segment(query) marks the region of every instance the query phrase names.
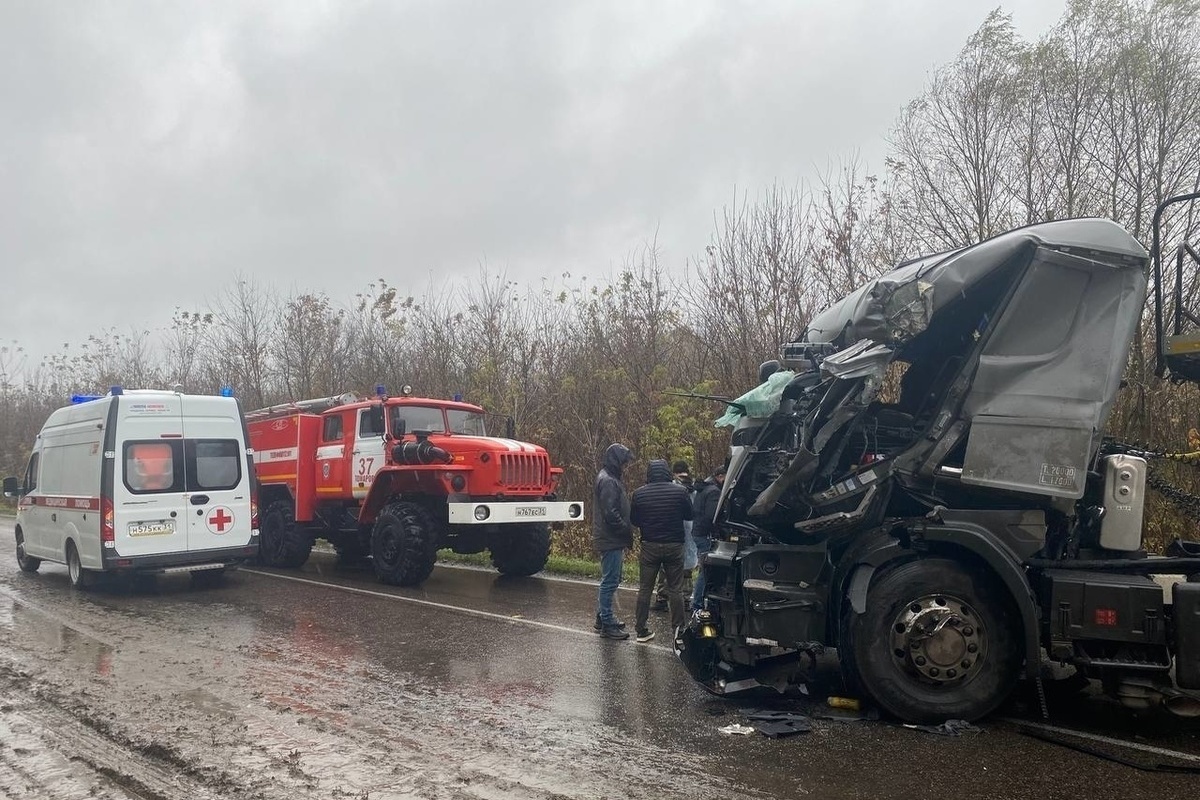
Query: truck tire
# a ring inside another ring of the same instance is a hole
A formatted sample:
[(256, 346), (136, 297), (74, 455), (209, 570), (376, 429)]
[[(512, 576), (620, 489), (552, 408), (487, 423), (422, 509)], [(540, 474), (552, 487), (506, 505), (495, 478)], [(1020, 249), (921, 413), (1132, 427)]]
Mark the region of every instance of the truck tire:
[(41, 564), (41, 559), (27, 555), (25, 552), (23, 531), (19, 528), (15, 530), (16, 544), (16, 557), (19, 568), (22, 572), (31, 573), (37, 572)]
[(66, 546), (66, 561), (69, 579), (71, 586), (80, 589), (86, 589), (92, 586), (94, 581), (93, 573), (83, 568), (77, 549), (73, 541), (68, 540)]
[(489, 543), (492, 564), (501, 574), (515, 576), (530, 576), (542, 570), (545, 566), (550, 552), (551, 536), (549, 526), (544, 523), (526, 523), (528, 524), (506, 525), (491, 537)]
[(292, 505), (289, 501), (275, 501), (268, 506), (260, 524), (260, 538), (259, 561), (266, 566), (286, 568), (297, 568), (303, 565), (309, 556), (314, 542), (313, 537), (306, 531), (296, 527)]
[(387, 505), (379, 515), (372, 530), (371, 551), (374, 568), (377, 578), (384, 583), (401, 586), (415, 586), (426, 580), (434, 568), (439, 540), (439, 529), (431, 513), (421, 505), (400, 500)]
[(948, 559), (924, 558), (900, 564), (872, 580), (864, 614), (857, 614), (847, 605), (839, 654), (848, 684), (856, 685), (885, 711), (907, 722), (930, 723), (953, 719), (976, 720), (992, 712), (1009, 695), (1017, 681), (1023, 653), (1011, 601), (986, 576), (969, 572), (962, 564)]

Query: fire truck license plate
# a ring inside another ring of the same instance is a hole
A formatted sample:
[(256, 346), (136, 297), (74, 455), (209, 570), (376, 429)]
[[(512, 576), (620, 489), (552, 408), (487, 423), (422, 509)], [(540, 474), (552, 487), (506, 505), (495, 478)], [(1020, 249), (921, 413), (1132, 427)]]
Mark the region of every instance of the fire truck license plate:
[(515, 516), (520, 517), (535, 517), (546, 516), (548, 510), (544, 507), (538, 507), (517, 507), (515, 510)]

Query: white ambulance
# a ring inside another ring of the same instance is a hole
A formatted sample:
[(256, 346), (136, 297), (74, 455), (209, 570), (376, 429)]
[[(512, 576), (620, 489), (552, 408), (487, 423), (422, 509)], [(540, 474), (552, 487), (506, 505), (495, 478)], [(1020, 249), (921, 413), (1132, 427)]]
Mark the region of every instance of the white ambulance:
[(87, 586), (98, 572), (189, 572), (200, 582), (212, 582), (230, 567), (256, 557), (259, 543), (253, 462), (238, 401), (230, 396), (188, 395), (172, 391), (114, 389), (106, 396), (74, 398), (72, 405), (53, 412), (36, 438), (24, 478), (5, 478), (4, 494), (19, 498), (15, 529), (17, 560), (22, 571), (35, 572), (43, 560), (66, 564), (72, 586)]

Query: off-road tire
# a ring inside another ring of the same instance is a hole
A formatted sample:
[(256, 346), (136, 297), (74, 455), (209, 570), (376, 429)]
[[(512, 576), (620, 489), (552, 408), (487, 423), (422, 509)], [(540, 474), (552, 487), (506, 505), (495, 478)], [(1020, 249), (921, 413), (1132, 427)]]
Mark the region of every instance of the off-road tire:
[(489, 539), (489, 545), (492, 565), (502, 574), (513, 576), (530, 576), (542, 570), (545, 566), (550, 552), (551, 538), (549, 526), (544, 523), (528, 523), (524, 524), (505, 525)]
[(426, 580), (433, 571), (440, 537), (440, 527), (429, 510), (415, 502), (397, 501), (386, 506), (376, 519), (371, 538), (371, 552), (375, 574), (382, 583), (401, 586), (415, 586)]
[[(954, 560), (924, 557), (895, 566), (872, 580), (864, 613), (859, 615), (846, 603), (839, 653), (847, 683), (860, 689), (885, 712), (912, 723), (930, 723), (953, 719), (976, 720), (989, 714), (1005, 700), (1017, 682), (1023, 651), (1014, 604), (989, 576), (971, 572)], [(974, 631), (974, 638), (980, 642), (982, 655), (973, 657), (980, 662), (968, 679), (936, 681), (919, 674), (909, 651), (893, 647), (893, 634), (904, 630), (900, 620), (922, 600), (933, 597), (956, 611)]]
[(82, 567), (76, 546), (73, 541), (68, 541), (66, 545), (66, 561), (69, 579), (71, 586), (80, 589), (90, 588), (94, 583), (94, 574)]
[(16, 557), (18, 565), (21, 571), (27, 573), (33, 573), (37, 572), (43, 560), (30, 556), (25, 553), (23, 531), (19, 528), (15, 530), (16, 548)]
[(297, 568), (303, 565), (309, 557), (314, 541), (312, 535), (295, 524), (293, 508), (290, 501), (275, 501), (268, 506), (261, 519), (260, 532), (259, 562), (265, 566), (285, 568)]

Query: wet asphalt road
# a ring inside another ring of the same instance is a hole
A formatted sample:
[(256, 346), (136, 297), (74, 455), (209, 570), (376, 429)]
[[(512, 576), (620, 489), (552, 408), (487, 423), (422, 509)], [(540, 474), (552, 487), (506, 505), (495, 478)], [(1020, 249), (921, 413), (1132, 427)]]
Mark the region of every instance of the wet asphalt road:
[[(113, 586), (84, 593), (70, 589), (64, 567), (48, 564), (32, 577), (16, 570), (10, 521), (0, 521), (0, 797), (330, 798), (858, 797), (1170, 797), (1196, 793), (1200, 776), (1146, 772), (1022, 736), (1011, 718), (1038, 718), (1018, 701), (974, 735), (951, 739), (882, 722), (814, 720), (812, 732), (785, 739), (720, 734), (717, 727), (743, 721), (746, 708), (767, 706), (819, 712), (823, 704), (761, 697), (732, 701), (712, 698), (690, 681), (665, 645), (666, 620), (655, 616), (659, 639), (648, 644), (602, 640), (591, 631), (595, 587), (584, 583), (542, 579), (508, 580), (487, 571), (439, 567), (423, 588), (407, 590), (381, 586), (370, 573), (340, 570), (329, 555), (315, 554), (302, 571), (244, 570), (219, 589), (196, 590), (185, 576), (162, 577), (154, 587)], [(1098, 697), (1055, 704), (1053, 724), (1140, 745), (1129, 751), (1095, 738), (1088, 743), (1141, 761), (1200, 765), (1200, 725), (1154, 714), (1139, 718)], [(825, 660), (813, 699), (839, 690), (835, 661)], [(622, 616), (631, 620), (635, 594), (622, 591)], [(1153, 747), (1188, 754), (1193, 760), (1173, 759)]]

